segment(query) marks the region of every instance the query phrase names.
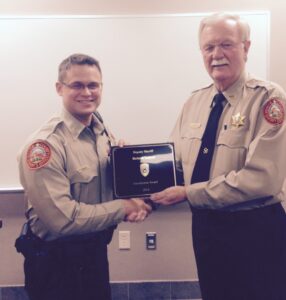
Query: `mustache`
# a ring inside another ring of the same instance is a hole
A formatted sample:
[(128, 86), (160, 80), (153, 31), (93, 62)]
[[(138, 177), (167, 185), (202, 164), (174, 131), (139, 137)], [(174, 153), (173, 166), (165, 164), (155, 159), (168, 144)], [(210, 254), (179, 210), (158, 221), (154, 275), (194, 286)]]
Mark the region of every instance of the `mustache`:
[(227, 64), (228, 66), (229, 62), (226, 58), (222, 58), (224, 59), (217, 60), (213, 60), (211, 64), (211, 66), (216, 66), (225, 65)]

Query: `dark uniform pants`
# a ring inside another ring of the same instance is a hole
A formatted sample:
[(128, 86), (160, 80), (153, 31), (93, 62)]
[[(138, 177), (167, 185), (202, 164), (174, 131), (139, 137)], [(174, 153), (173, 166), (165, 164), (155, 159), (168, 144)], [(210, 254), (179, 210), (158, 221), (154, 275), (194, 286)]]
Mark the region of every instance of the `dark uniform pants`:
[(36, 255), (25, 258), (24, 266), (25, 276), (25, 287), (28, 293), (30, 300), (111, 300), (111, 296), (109, 280), (109, 271), (107, 253), (107, 243), (100, 240), (91, 238), (83, 241), (68, 241), (57, 243), (54, 247), (49, 244), (48, 251), (43, 250)]
[(198, 273), (203, 300), (286, 300), (286, 219), (285, 212), (281, 204), (275, 204), (267, 207), (255, 209), (249, 211), (231, 212), (222, 212), (207, 210), (193, 210), (193, 241)]

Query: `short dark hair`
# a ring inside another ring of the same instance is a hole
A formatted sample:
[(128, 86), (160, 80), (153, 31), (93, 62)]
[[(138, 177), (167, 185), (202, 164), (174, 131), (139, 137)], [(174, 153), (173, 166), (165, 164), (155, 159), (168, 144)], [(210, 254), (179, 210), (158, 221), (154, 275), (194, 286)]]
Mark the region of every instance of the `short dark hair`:
[(61, 62), (58, 69), (58, 79), (60, 82), (64, 80), (67, 70), (68, 70), (74, 65), (83, 65), (96, 66), (101, 74), (102, 74), (100, 66), (99, 61), (92, 57), (84, 54), (76, 53), (77, 54), (73, 54), (68, 57)]

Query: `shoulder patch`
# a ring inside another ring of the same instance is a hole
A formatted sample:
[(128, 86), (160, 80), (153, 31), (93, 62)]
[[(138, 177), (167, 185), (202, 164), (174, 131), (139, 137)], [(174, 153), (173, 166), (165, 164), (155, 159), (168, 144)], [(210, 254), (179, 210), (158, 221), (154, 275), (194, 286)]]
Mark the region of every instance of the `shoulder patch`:
[(50, 146), (46, 143), (42, 141), (38, 141), (29, 146), (27, 153), (26, 160), (29, 168), (32, 169), (38, 169), (42, 167), (47, 164), (50, 159), (51, 155), (51, 151)]
[(266, 120), (268, 122), (271, 124), (275, 125), (279, 125), (283, 123), (285, 117), (285, 113), (283, 105), (279, 99), (277, 98), (271, 98), (264, 104), (263, 109), (263, 113)]

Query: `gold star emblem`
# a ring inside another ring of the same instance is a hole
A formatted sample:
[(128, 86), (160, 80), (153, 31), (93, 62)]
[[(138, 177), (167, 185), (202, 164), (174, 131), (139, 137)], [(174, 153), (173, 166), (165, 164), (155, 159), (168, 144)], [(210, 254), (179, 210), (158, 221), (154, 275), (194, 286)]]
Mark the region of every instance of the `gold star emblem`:
[(245, 118), (245, 116), (242, 116), (240, 112), (232, 116), (232, 121), (231, 125), (237, 128), (239, 128), (239, 127), (244, 125), (245, 123), (244, 124)]

